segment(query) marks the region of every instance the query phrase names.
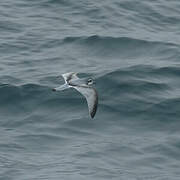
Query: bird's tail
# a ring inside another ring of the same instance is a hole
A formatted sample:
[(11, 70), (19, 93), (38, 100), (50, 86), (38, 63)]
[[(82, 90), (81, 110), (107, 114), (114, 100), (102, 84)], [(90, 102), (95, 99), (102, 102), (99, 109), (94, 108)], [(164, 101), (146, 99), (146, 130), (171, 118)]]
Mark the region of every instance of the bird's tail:
[(71, 87), (68, 86), (68, 84), (63, 84), (65, 85), (62, 85), (58, 87), (51, 89), (54, 91), (62, 91)]

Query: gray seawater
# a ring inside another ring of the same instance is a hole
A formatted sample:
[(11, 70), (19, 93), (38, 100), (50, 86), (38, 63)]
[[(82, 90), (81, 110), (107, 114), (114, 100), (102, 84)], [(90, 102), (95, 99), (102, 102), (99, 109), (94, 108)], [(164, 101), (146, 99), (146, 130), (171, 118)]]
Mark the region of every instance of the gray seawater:
[[(180, 0), (155, 0), (151, 1), (131, 0), (107, 0), (103, 1), (79, 0), (1, 0), (0, 5), (0, 180), (34, 180), (41, 179), (56, 180), (63, 179), (67, 180), (102, 179), (125, 180), (180, 180), (180, 175), (180, 45)], [(80, 76), (93, 77), (96, 81), (96, 88), (99, 94), (99, 105), (97, 113), (93, 121), (89, 117), (85, 100), (79, 93), (72, 89), (63, 92), (55, 93), (50, 90), (63, 82), (63, 78), (57, 78), (60, 74), (72, 71), (79, 72)]]

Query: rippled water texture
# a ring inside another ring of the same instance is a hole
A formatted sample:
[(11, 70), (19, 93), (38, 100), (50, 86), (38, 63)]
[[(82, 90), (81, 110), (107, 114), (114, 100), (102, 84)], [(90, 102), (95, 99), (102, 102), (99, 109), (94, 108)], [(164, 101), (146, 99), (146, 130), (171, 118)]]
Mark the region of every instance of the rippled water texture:
[[(29, 180), (46, 179), (57, 180), (61, 179), (70, 180), (98, 179), (129, 180), (180, 180), (180, 174), (180, 64), (180, 0), (156, 0), (151, 1), (127, 0), (84, 1), (80, 0), (1, 0), (0, 5), (0, 179), (7, 180)], [(90, 119), (85, 99), (73, 88), (62, 92), (52, 92), (51, 89), (63, 83), (63, 79), (59, 76), (65, 72), (79, 72), (81, 77), (91, 77), (95, 79), (99, 98), (99, 105), (97, 113), (94, 119)]]

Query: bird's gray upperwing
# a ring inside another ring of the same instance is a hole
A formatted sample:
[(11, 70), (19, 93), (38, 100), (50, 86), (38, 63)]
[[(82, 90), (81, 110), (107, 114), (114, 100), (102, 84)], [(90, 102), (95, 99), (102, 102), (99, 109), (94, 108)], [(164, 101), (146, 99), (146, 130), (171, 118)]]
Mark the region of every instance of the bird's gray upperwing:
[(87, 86), (87, 78), (80, 78), (76, 79), (74, 78), (68, 81), (69, 85), (74, 86)]
[(95, 116), (97, 110), (98, 102), (98, 96), (97, 92), (94, 88), (87, 86), (73, 86), (73, 88), (74, 88), (78, 91), (83, 95), (85, 96), (88, 106), (89, 110), (89, 112), (92, 118)]
[(79, 79), (77, 75), (77, 73), (71, 72), (63, 74), (62, 75), (66, 83), (69, 83), (70, 80), (75, 80)]

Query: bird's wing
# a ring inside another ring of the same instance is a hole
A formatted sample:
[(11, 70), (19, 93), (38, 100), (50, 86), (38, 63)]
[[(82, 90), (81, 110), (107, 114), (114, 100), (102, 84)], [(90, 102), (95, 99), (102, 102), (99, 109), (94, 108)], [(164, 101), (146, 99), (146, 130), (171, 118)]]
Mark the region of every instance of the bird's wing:
[(63, 77), (66, 83), (67, 83), (71, 80), (75, 80), (79, 79), (77, 75), (77, 73), (71, 72), (63, 74), (62, 75)]
[(97, 92), (94, 88), (87, 86), (75, 86), (73, 87), (83, 95), (85, 96), (88, 106), (89, 110), (89, 112), (92, 118), (95, 116), (97, 110), (98, 102), (98, 96)]

